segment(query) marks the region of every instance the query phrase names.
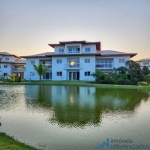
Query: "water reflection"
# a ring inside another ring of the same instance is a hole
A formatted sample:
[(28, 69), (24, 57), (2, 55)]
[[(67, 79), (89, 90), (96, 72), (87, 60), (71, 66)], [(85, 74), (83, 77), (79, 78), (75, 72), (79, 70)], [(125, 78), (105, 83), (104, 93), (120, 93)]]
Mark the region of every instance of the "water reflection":
[(9, 110), (16, 109), (16, 104), (20, 107), (22, 112), (25, 108), (28, 110), (33, 110), (37, 111), (42, 108), (44, 110), (52, 112), (48, 120), (50, 123), (57, 124), (61, 126), (74, 127), (83, 127), (86, 125), (92, 125), (97, 126), (101, 124), (102, 118), (103, 113), (113, 113), (111, 112), (127, 113), (127, 112), (131, 114), (134, 113), (135, 109), (139, 106), (142, 100), (146, 101), (150, 95), (148, 90), (139, 89), (141, 90), (135, 89), (110, 89), (90, 87), (65, 86), (54, 86), (42, 85), (36, 86), (38, 85), (32, 86), (29, 85), (25, 86), (8, 86), (4, 88), (0, 87), (0, 110), (5, 109)]
[[(74, 127), (78, 126), (83, 127), (86, 125), (95, 125), (93, 126), (99, 125), (102, 120), (102, 113), (115, 112), (119, 111), (119, 113), (123, 113), (123, 112), (127, 113), (127, 111), (131, 113), (129, 115), (134, 112), (135, 108), (140, 104), (141, 100), (147, 100), (149, 96), (148, 91), (144, 90), (119, 89), (105, 89), (90, 87), (59, 87), (59, 98), (53, 95), (53, 91), (52, 93), (53, 97), (52, 102), (54, 109), (55, 115), (54, 117), (49, 119), (52, 122), (58, 123), (59, 125), (64, 126), (74, 126)], [(57, 87), (53, 87), (53, 89), (56, 93), (58, 91)]]

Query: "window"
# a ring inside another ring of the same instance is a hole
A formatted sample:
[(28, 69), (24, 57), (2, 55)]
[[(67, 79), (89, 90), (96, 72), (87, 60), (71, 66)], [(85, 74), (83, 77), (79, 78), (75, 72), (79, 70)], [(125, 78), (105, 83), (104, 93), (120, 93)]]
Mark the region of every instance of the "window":
[(88, 72), (85, 72), (85, 76), (90, 76), (90, 71), (86, 71)]
[(35, 73), (34, 72), (30, 72), (30, 76), (35, 76)]
[(57, 59), (57, 63), (62, 63), (62, 59)]
[(7, 65), (4, 65), (4, 68), (7, 68)]
[(90, 59), (85, 59), (85, 63), (90, 63)]
[(113, 67), (113, 60), (111, 59), (97, 59), (96, 62), (96, 68), (108, 69), (112, 69)]
[(5, 60), (9, 60), (9, 58), (5, 58)]
[(119, 59), (119, 63), (125, 63), (125, 59)]
[(85, 52), (90, 52), (90, 47), (86, 48), (85, 47)]
[(62, 72), (57, 72), (57, 76), (62, 76)]
[(149, 65), (149, 62), (143, 62), (143, 65)]
[(4, 76), (7, 76), (7, 73), (4, 73)]
[(29, 62), (33, 65), (35, 65), (35, 61), (31, 61)]
[(59, 49), (59, 53), (64, 53), (64, 49)]

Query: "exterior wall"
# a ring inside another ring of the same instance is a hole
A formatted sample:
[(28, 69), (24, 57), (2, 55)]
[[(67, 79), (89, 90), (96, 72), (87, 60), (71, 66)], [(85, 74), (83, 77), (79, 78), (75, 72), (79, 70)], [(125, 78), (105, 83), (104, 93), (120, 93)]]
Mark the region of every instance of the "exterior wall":
[(114, 67), (117, 68), (123, 66), (125, 66), (125, 63), (119, 63), (119, 59), (125, 59), (125, 62), (131, 59), (130, 58), (129, 56), (123, 56), (125, 57), (121, 56), (116, 56), (118, 57), (114, 57)]
[[(26, 76), (26, 80), (39, 80), (40, 78), (36, 71), (34, 69), (33, 64), (32, 66), (31, 61), (35, 61), (35, 65), (39, 65), (40, 61), (46, 61), (47, 60), (48, 61), (52, 59), (47, 57), (46, 57), (44, 58), (27, 58), (26, 61), (26, 74), (25, 74)], [(46, 71), (47, 72), (52, 72), (52, 69), (51, 68)], [(34, 76), (33, 76), (29, 73), (33, 72), (34, 74)], [(43, 81), (43, 76), (41, 78)], [(44, 80), (46, 80), (45, 78)], [(50, 80), (49, 78), (48, 80)]]
[[(68, 71), (64, 70), (64, 64), (68, 63), (67, 62), (67, 58), (65, 57), (53, 57), (52, 60), (52, 80), (67, 80), (67, 72)], [(62, 72), (62, 76), (57, 76), (57, 72)], [(62, 63), (57, 63), (57, 59), (61, 59), (62, 61)]]
[[(142, 66), (147, 66), (149, 69), (150, 71), (150, 61), (142, 61), (138, 62), (140, 65), (142, 69), (144, 67)], [(145, 62), (149, 62), (149, 64), (145, 65), (146, 64), (142, 64)]]
[[(1, 55), (0, 58), (2, 58), (2, 61), (0, 62), (14, 62), (17, 58), (13, 56), (7, 56)], [(9, 60), (6, 60), (6, 58), (9, 58)]]
[[(86, 56), (78, 57), (79, 59), (79, 64), (81, 64), (81, 68), (69, 69), (71, 68), (65, 68), (65, 64), (69, 63), (66, 61), (70, 58), (70, 59), (77, 58), (72, 56), (73, 57), (53, 57), (52, 60), (52, 66), (54, 66), (56, 67), (52, 67), (52, 80), (69, 80), (69, 72), (80, 72), (80, 80), (93, 80), (95, 79), (91, 76), (85, 76), (85, 72), (90, 71), (90, 73), (96, 72), (95, 71), (95, 56), (91, 56), (85, 57)], [(90, 63), (85, 63), (85, 59), (90, 59)], [(57, 72), (62, 72), (62, 76), (57, 76)], [(61, 59), (62, 61), (62, 63), (57, 63), (57, 59)]]
[(91, 51), (89, 52), (88, 53), (96, 53), (96, 45), (92, 44), (87, 45), (75, 44), (67, 44), (64, 46), (55, 46), (54, 51), (55, 54), (60, 54), (59, 51), (59, 49), (64, 49), (64, 53), (67, 53), (68, 51), (68, 45), (69, 47), (73, 46), (71, 47), (78, 46), (80, 49), (80, 53), (86, 53), (88, 52), (85, 52), (85, 48), (89, 48), (89, 46)]
[[(26, 80), (39, 80), (39, 76), (38, 75), (34, 69), (33, 65), (29, 62), (34, 61), (35, 61), (35, 65), (38, 65), (39, 63), (39, 58), (34, 58), (32, 59), (31, 57), (30, 59), (26, 59)], [(31, 77), (30, 72), (34, 72), (35, 74), (33, 77), (32, 75)]]
[[(80, 62), (82, 65), (82, 69), (80, 71), (80, 80), (96, 80), (92, 77), (94, 76), (85, 76), (85, 72), (91, 71), (90, 72), (91, 75), (94, 71), (95, 73), (95, 56), (83, 56), (81, 57), (80, 58)], [(85, 63), (85, 59), (90, 59), (90, 63)]]
[(59, 51), (59, 49), (64, 49), (65, 51), (65, 46), (55, 46), (54, 51), (55, 54), (60, 54)]
[[(12, 74), (12, 69), (11, 64), (5, 63), (0, 63), (0, 67), (1, 65), (0, 70), (0, 76), (3, 76), (5, 74), (3, 73)], [(7, 68), (4, 68), (4, 65), (7, 65)], [(7, 79), (8, 77), (9, 76), (4, 77)]]

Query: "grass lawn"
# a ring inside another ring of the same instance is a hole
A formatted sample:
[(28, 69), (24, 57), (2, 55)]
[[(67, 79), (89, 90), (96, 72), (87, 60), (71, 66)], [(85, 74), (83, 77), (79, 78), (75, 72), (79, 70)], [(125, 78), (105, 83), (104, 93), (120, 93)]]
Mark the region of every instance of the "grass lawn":
[(36, 150), (36, 149), (26, 145), (17, 141), (16, 141), (12, 138), (8, 136), (4, 133), (0, 133), (0, 150)]
[(35, 81), (19, 82), (1, 82), (0, 85), (66, 85), (70, 86), (68, 85), (72, 86), (70, 85), (81, 86), (97, 87), (104, 88), (122, 88), (139, 89), (143, 88), (141, 89), (150, 89), (150, 86), (145, 86), (129, 85), (121, 85), (105, 84), (97, 84), (93, 82), (94, 83), (87, 81), (54, 81), (46, 80), (42, 81), (44, 80), (41, 81), (37, 80), (39, 81)]

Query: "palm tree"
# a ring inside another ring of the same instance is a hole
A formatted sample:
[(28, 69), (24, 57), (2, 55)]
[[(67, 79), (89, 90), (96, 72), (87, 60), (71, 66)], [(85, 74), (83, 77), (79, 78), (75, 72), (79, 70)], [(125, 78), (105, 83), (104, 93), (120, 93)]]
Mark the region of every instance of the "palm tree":
[(10, 77), (10, 81), (15, 81), (16, 74), (8, 74), (6, 75)]
[(33, 66), (35, 70), (38, 74), (40, 78), (41, 81), (41, 76), (45, 74), (45, 72), (50, 68), (47, 66), (43, 66), (41, 62), (40, 61), (39, 65), (35, 66), (37, 65), (33, 65)]

